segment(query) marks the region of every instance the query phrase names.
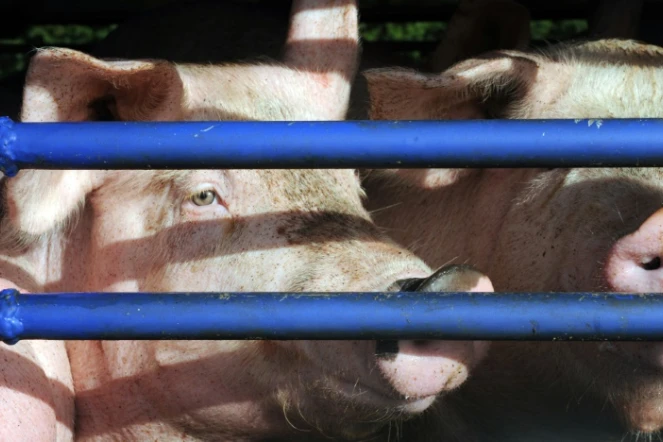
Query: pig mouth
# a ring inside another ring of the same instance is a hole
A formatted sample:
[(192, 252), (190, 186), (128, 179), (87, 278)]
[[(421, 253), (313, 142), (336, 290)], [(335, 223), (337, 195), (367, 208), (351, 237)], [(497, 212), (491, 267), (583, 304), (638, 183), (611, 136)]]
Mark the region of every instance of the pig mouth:
[(370, 387), (360, 382), (354, 382), (343, 379), (338, 379), (336, 387), (338, 392), (352, 402), (378, 409), (390, 410), (395, 413), (406, 415), (411, 415), (420, 413), (429, 407), (435, 400), (438, 395), (432, 395), (420, 397), (406, 397), (399, 394), (389, 394), (378, 389)]

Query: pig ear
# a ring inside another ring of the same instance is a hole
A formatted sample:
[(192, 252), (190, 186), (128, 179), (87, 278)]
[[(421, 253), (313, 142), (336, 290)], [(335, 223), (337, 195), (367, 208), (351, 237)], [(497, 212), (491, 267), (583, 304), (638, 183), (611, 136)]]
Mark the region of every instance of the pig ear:
[(97, 176), (91, 171), (56, 170), (52, 171), (38, 170), (22, 170), (14, 178), (5, 178), (6, 182), (4, 199), (5, 215), (12, 228), (12, 233), (16, 233), (24, 240), (42, 235), (55, 230), (65, 225), (67, 221), (73, 219), (84, 204), (87, 194), (94, 189), (94, 181)]
[[(427, 75), (410, 70), (387, 68), (369, 70), (364, 73), (367, 79), (370, 99), (370, 118), (374, 120), (430, 120), (508, 118), (511, 107), (519, 105), (536, 79), (538, 68), (537, 63), (522, 53), (512, 51), (489, 54), (459, 63), (443, 73), (436, 75)], [(462, 169), (423, 169), (409, 170), (401, 169), (394, 171), (402, 178), (418, 186), (429, 188), (452, 184), (469, 171)]]
[(411, 70), (387, 68), (369, 70), (364, 73), (367, 79), (370, 99), (370, 118), (394, 120), (471, 119), (501, 118), (506, 116), (511, 106), (517, 104), (526, 94), (536, 79), (538, 68), (538, 63), (523, 53), (515, 51), (505, 51), (488, 54), (459, 63), (441, 74), (433, 75), (426, 75)]
[[(21, 119), (25, 122), (49, 122), (111, 120), (170, 120), (178, 118), (181, 112), (183, 88), (175, 67), (169, 63), (157, 61), (108, 62), (99, 60), (77, 51), (56, 48), (41, 50), (33, 57), (28, 70), (24, 92)], [(41, 235), (58, 228), (74, 216), (83, 205), (87, 196), (96, 186), (101, 173), (90, 171), (61, 171), (23, 170), (15, 178), (7, 178), (4, 200), (8, 220), (12, 226), (23, 238)]]
[(61, 48), (42, 49), (32, 58), (27, 74), (22, 107), (21, 120), (33, 122), (118, 120), (122, 121), (175, 120), (181, 116), (183, 104), (183, 86), (176, 67), (171, 63), (153, 60), (141, 61), (103, 61), (77, 51)]

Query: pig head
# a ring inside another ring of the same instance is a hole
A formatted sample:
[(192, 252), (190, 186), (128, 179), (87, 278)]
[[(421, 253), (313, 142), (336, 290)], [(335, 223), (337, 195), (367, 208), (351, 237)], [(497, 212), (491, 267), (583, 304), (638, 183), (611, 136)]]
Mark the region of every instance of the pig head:
[[(354, 170), (272, 170), (52, 171), (25, 170), (5, 181), (0, 274), (31, 291), (345, 291), (408, 290), (493, 290), (487, 278), (468, 267), (445, 269), (433, 275), (423, 262), (385, 238), (362, 205), (362, 190)], [(484, 343), (415, 341), (148, 341), (92, 342), (67, 342), (76, 396), (76, 437), (81, 440), (313, 440), (330, 437), (352, 440), (388, 436), (389, 425), (421, 413), (441, 394), (458, 387), (487, 349)], [(104, 61), (76, 51), (55, 48), (39, 51), (30, 63), (22, 111), (23, 121), (38, 122), (221, 120), (329, 120), (342, 118), (347, 108), (350, 84), (356, 65), (357, 21), (355, 2), (347, 1), (295, 1), (282, 63), (179, 66), (162, 60)]]
[[(490, 275), (498, 291), (594, 291), (663, 292), (663, 213), (663, 171), (659, 168), (573, 168), (569, 169), (444, 169), (371, 171), (367, 173), (368, 206), (378, 224), (433, 266), (449, 262), (469, 262)], [(663, 49), (627, 40), (604, 40), (555, 46), (540, 52), (499, 51), (466, 60), (437, 75), (424, 75), (407, 69), (377, 69), (366, 73), (371, 95), (372, 119), (536, 119), (573, 118), (588, 131), (600, 131), (605, 118), (659, 118), (663, 117)], [(509, 383), (503, 363), (541, 390), (566, 394), (559, 407), (563, 411), (574, 400), (602, 415), (607, 402), (629, 430), (651, 433), (663, 428), (663, 346), (658, 343), (535, 343), (528, 344), (501, 344), (492, 350), (483, 387), (493, 391), (497, 378)], [(508, 386), (502, 386), (502, 396), (517, 394)], [(537, 408), (549, 400), (538, 396)]]

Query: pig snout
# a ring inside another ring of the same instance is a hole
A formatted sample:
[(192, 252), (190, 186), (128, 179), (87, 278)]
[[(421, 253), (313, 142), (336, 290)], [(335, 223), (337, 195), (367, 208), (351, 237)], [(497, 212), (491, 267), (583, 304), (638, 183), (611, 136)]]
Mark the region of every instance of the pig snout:
[(660, 292), (663, 287), (663, 268), (661, 268), (661, 256), (663, 252), (663, 209), (660, 209), (648, 218), (644, 222), (635, 232), (618, 240), (609, 252), (606, 263), (606, 272), (605, 276), (610, 289), (614, 291), (625, 292)]
[[(659, 209), (642, 223), (636, 231), (618, 240), (611, 249), (606, 262), (606, 280), (611, 291), (640, 293), (649, 292), (663, 292), (663, 269), (661, 265), (661, 257), (663, 253), (663, 209)], [(600, 346), (601, 351), (608, 351), (617, 353), (637, 364), (643, 364), (653, 368), (663, 369), (663, 343), (621, 342), (605, 343)]]
[[(470, 369), (484, 356), (488, 348), (488, 342), (421, 340), (383, 340), (376, 343), (377, 366), (396, 391), (407, 399), (419, 399), (428, 398), (432, 401), (435, 395), (451, 390), (461, 385), (467, 377)], [(455, 291), (492, 292), (493, 288), (489, 279), (469, 266), (450, 266), (439, 270), (426, 279), (410, 279), (399, 282), (402, 291), (430, 292)]]

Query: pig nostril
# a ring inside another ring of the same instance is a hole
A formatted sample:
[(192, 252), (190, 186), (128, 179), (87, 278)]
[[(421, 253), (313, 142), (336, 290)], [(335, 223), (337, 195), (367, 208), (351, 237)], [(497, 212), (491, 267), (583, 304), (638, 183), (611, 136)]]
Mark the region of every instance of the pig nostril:
[(391, 360), (395, 359), (395, 358), (399, 352), (399, 346), (397, 340), (378, 340), (376, 343), (375, 356), (380, 359)]
[(422, 284), (422, 282), (426, 280), (422, 278), (410, 278), (406, 279), (400, 280), (395, 283), (398, 288), (398, 291), (407, 292), (413, 291), (417, 291), (418, 287)]
[(660, 268), (661, 266), (661, 259), (660, 257), (656, 257), (646, 262), (644, 262), (640, 264), (642, 268), (649, 271), (652, 270), (656, 270)]

